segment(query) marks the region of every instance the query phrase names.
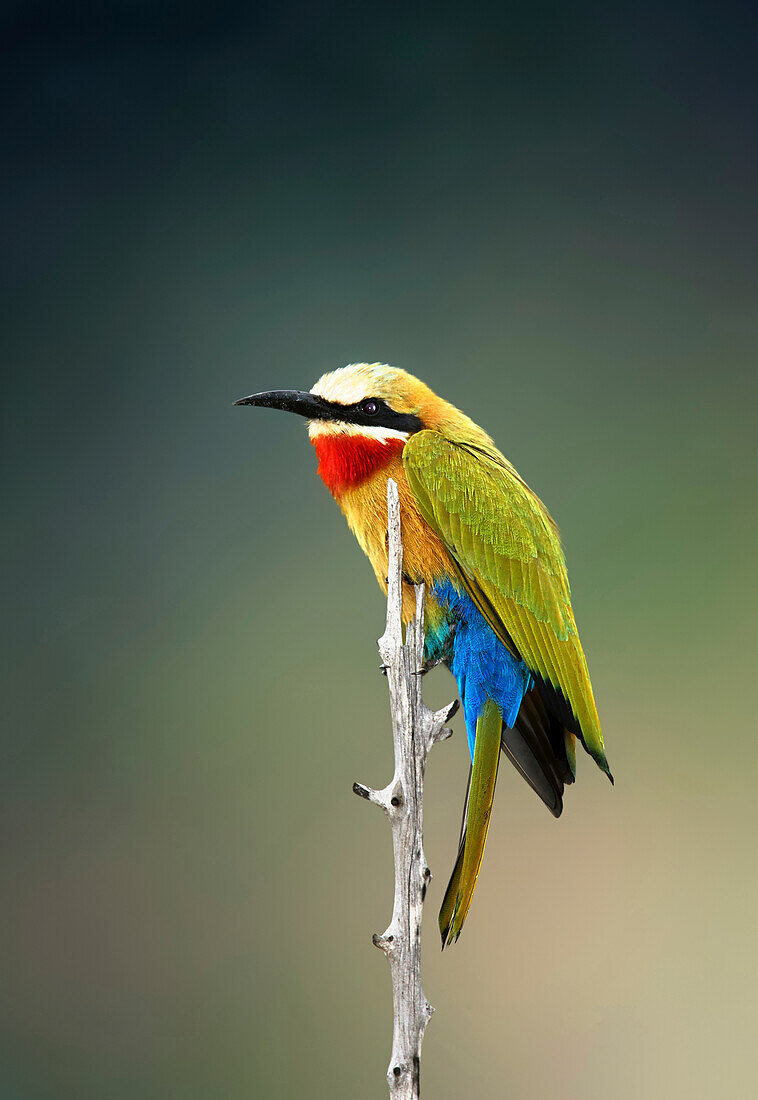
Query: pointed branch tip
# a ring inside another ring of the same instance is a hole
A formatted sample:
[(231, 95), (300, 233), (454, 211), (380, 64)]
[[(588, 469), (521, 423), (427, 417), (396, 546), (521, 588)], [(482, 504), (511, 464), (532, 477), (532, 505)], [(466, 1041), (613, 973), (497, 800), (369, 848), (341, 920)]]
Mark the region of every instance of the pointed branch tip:
[(443, 727), (433, 732), (431, 739), (431, 743), (434, 744), (440, 743), (448, 739), (453, 736), (453, 730), (447, 727)]
[(374, 933), (372, 936), (372, 941), (373, 945), (388, 955), (393, 948), (394, 942), (394, 936), (390, 935)]
[(353, 792), (360, 797), (380, 807), (386, 814), (389, 813), (389, 806), (386, 797), (385, 792), (376, 790), (358, 782), (354, 782), (352, 788)]

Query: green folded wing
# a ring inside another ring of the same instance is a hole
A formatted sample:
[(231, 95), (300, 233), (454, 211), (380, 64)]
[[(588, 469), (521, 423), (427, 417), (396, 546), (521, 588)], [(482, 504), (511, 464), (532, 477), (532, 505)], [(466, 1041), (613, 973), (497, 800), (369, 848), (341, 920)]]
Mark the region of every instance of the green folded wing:
[(494, 446), (451, 441), (437, 432), (426, 430), (413, 434), (404, 448), (403, 459), (407, 480), (425, 520), (443, 539), (460, 572), (460, 580), (503, 643), (522, 657), (529, 669), (555, 690), (570, 709), (566, 714), (566, 727), (577, 733), (598, 764), (610, 776), (586, 662), (571, 607), (569, 584), (558, 532), (545, 507)]

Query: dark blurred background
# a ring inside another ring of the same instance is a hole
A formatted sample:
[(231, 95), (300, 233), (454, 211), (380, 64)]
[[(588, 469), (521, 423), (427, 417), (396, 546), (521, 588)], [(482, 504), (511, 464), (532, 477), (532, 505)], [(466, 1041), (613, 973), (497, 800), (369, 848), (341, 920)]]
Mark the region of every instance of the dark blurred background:
[[(427, 850), (435, 877), (427, 907), (425, 987), (437, 1010), (423, 1049), (426, 1095), (441, 1098), (744, 1098), (754, 1093), (757, 956), (755, 684), (757, 19), (750, 3), (252, 5), (139, 2), (44, 4), (4, 4), (1, 37), (5, 516), (4, 725), (1, 777), (3, 918), (0, 1095), (16, 1100), (382, 1096), (392, 1021), (389, 976), (369, 934), (386, 926), (391, 908), (391, 846), (385, 821), (350, 793), (353, 779), (382, 785), (392, 769), (385, 683), (376, 672), (385, 601), (322, 484), (300, 420), (230, 405), (256, 388), (307, 387), (325, 370), (356, 360), (384, 360), (413, 371), (488, 429), (561, 522), (577, 610), (617, 783), (613, 790), (585, 756), (558, 823), (507, 766), (502, 772), (482, 879), (461, 943), (441, 956), (434, 919), (455, 850), (467, 766), (463, 731), (433, 754), (427, 780)], [(443, 670), (426, 679), (427, 699), (441, 706), (454, 687)]]

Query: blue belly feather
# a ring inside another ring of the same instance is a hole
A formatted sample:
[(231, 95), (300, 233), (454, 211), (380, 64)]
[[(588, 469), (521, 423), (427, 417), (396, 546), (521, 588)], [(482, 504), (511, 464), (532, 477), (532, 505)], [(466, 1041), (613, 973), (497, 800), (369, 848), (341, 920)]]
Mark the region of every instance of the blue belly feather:
[(460, 590), (448, 579), (434, 583), (431, 593), (445, 613), (427, 633), (425, 656), (431, 660), (447, 659), (457, 681), (464, 712), (470, 753), (473, 760), (477, 721), (488, 699), (493, 699), (499, 708), (505, 725), (510, 728), (515, 724), (523, 697), (532, 685), (532, 676), (524, 663), (510, 653), (497, 636), (465, 590)]

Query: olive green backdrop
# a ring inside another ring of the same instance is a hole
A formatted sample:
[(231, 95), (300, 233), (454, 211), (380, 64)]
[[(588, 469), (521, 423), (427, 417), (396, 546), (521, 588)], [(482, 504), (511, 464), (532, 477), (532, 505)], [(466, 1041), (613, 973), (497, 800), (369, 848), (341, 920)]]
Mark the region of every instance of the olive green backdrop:
[[(354, 360), (385, 360), (414, 372), (486, 427), (559, 519), (616, 789), (583, 756), (559, 823), (505, 766), (476, 902), (459, 945), (441, 956), (434, 919), (455, 850), (467, 766), (464, 731), (434, 752), (428, 772), (426, 838), (433, 874), (426, 924), (425, 987), (437, 1011), (424, 1043), (423, 1078), (428, 1098), (611, 1100), (748, 1097), (754, 1091), (757, 954), (755, 685), (756, 389), (756, 25), (747, 5), (652, 4), (630, 5), (284, 5), (145, 3), (6, 4), (3, 17), (4, 303), (4, 669), (0, 1096), (17, 1100), (382, 1096), (392, 1020), (388, 967), (369, 939), (391, 913), (391, 845), (385, 821), (351, 794), (352, 780), (386, 783), (392, 762), (385, 687), (376, 665), (385, 604), (368, 567), (321, 482), (300, 420), (230, 404), (256, 388), (308, 387), (323, 371)], [(453, 680), (438, 670), (425, 683), (431, 703), (449, 699)]]

